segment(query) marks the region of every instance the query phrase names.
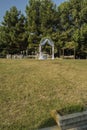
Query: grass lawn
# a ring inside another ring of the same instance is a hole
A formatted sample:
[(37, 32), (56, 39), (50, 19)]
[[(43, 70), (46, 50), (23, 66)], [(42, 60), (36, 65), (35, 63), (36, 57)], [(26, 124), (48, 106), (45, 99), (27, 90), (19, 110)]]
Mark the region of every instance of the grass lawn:
[(50, 111), (54, 109), (59, 109), (69, 104), (82, 104), (87, 105), (87, 60), (58, 60), (60, 59), (54, 60), (46, 60), (42, 61), (38, 60), (31, 60), (27, 59), (21, 60), (14, 60), (0, 59), (0, 130), (28, 130), (40, 128), (50, 126), (54, 124), (55, 124), (53, 120), (50, 115)]

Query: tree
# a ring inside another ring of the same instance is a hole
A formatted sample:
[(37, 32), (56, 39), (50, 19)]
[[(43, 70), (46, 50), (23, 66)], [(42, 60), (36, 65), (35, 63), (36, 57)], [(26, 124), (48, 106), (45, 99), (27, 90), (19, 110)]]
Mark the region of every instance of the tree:
[(30, 48), (32, 51), (32, 48), (35, 53), (35, 46), (36, 48), (39, 43), (40, 39), (40, 8), (41, 2), (39, 0), (35, 1), (37, 0), (30, 0), (28, 5), (26, 6), (26, 10), (27, 24), (28, 39), (28, 42), (29, 46), (28, 44), (29, 50)]
[(56, 27), (55, 28), (56, 22), (55, 24), (56, 18), (57, 20), (55, 13), (56, 15), (56, 10), (55, 10), (56, 8), (52, 1), (50, 0), (46, 1), (48, 0), (41, 0), (43, 1), (37, 0), (38, 1), (34, 0), (30, 0), (29, 3), (26, 8), (27, 19), (28, 27), (28, 33), (29, 33), (28, 37), (29, 47), (33, 48), (34, 49), (36, 47), (38, 47), (38, 45), (42, 37), (48, 36), (52, 36), (50, 35), (55, 31)]
[(6, 12), (6, 13), (4, 17), (4, 19), (2, 23), (1, 30), (0, 29), (1, 33), (1, 38), (0, 38), (2, 43), (5, 45), (5, 49), (6, 49), (8, 53), (12, 54), (16, 53), (20, 53), (21, 49), (22, 49), (22, 50), (26, 48), (27, 44), (27, 39), (25, 35), (26, 30), (25, 29), (25, 18), (21, 12), (17, 10), (17, 9), (15, 6), (9, 9), (11, 10), (7, 11)]
[(57, 22), (56, 24), (57, 20), (56, 4), (55, 6), (54, 3), (50, 0), (43, 0), (41, 3), (40, 9), (40, 13), (41, 25), (41, 32), (43, 36), (45, 36), (50, 35), (50, 37), (52, 33), (56, 31)]
[[(79, 52), (84, 52), (85, 49), (86, 51), (86, 39), (85, 41), (86, 30), (87, 20), (86, 22), (87, 18), (87, 14), (86, 16), (87, 10), (86, 11), (87, 2), (84, 0), (71, 0), (67, 1), (61, 4), (58, 8), (58, 12), (60, 20), (59, 24), (60, 24), (59, 30), (60, 34), (60, 38), (59, 36), (60, 41), (64, 42), (63, 43), (63, 46), (62, 47), (66, 46), (68, 42), (69, 44), (75, 42), (76, 46), (77, 44), (76, 49), (76, 51)], [(85, 29), (84, 27), (85, 25)]]

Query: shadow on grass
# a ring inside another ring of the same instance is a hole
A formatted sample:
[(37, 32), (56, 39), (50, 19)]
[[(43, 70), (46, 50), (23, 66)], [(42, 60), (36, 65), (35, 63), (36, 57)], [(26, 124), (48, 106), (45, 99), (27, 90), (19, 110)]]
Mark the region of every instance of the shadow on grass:
[(0, 130), (37, 130), (43, 128), (54, 126), (56, 125), (56, 122), (51, 118), (48, 119), (42, 122), (40, 126), (37, 127), (39, 128), (30, 128), (29, 125), (25, 125), (16, 123), (9, 125), (0, 125)]
[(48, 118), (48, 119), (41, 123), (41, 126), (40, 124), (39, 129), (42, 128), (44, 128), (54, 126), (56, 125), (56, 123), (52, 118)]
[(9, 125), (1, 126), (0, 125), (0, 130), (37, 130), (37, 128), (30, 128), (29, 125), (25, 126), (27, 125), (23, 126), (25, 125), (19, 125), (13, 124), (15, 125), (11, 125), (7, 126)]

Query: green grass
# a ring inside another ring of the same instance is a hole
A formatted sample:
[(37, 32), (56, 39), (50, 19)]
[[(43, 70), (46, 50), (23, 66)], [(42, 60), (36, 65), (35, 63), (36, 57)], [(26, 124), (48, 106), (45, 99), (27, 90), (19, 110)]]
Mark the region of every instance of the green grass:
[(68, 105), (64, 106), (64, 108), (59, 109), (61, 110), (56, 110), (56, 112), (60, 114), (62, 116), (69, 114), (80, 112), (86, 111), (85, 110), (84, 105), (80, 104), (73, 104), (75, 105), (71, 104), (73, 105)]
[(0, 59), (0, 130), (25, 130), (36, 129), (53, 125), (55, 124), (53, 120), (50, 115), (50, 111), (54, 109), (60, 109), (67, 105), (78, 104), (87, 105), (87, 60), (58, 60), (60, 59), (54, 60), (48, 60), (44, 61), (36, 60), (31, 60), (27, 59), (23, 60), (14, 60)]

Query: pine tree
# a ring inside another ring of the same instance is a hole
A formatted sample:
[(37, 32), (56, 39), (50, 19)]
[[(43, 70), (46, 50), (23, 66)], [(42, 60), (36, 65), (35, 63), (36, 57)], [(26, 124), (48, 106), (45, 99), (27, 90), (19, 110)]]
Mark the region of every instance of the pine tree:
[(25, 34), (25, 17), (21, 14), (20, 10), (19, 12), (15, 6), (11, 8), (10, 9), (9, 11), (6, 11), (6, 13), (4, 17), (4, 19), (2, 23), (1, 32), (2, 35), (1, 38), (2, 43), (5, 44), (5, 45), (7, 52), (12, 54), (16, 53), (20, 53), (22, 47), (22, 50), (23, 48), (24, 50), (27, 43), (26, 37)]

